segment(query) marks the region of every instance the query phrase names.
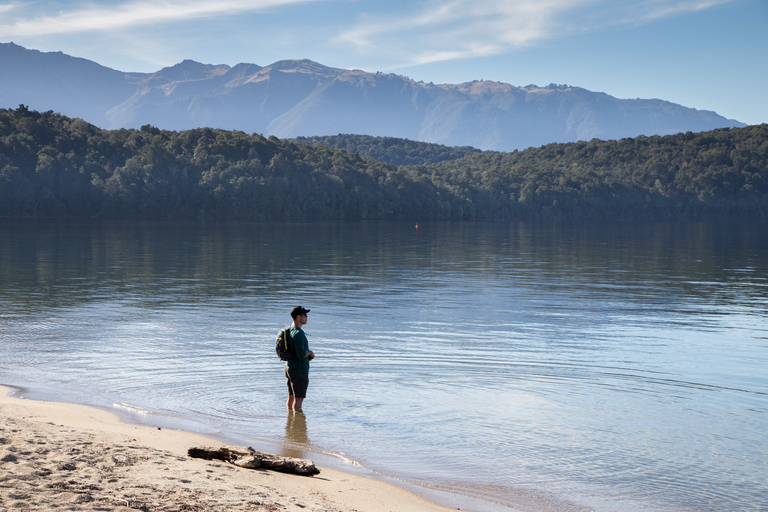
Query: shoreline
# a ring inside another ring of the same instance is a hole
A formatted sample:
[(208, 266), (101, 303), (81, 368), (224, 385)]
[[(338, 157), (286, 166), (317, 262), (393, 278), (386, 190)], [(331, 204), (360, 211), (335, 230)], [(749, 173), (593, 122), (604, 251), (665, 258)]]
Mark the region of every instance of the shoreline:
[(243, 469), (223, 462), (189, 458), (186, 451), (193, 446), (226, 446), (222, 441), (191, 432), (126, 423), (115, 413), (84, 405), (33, 400), (13, 397), (14, 388), (2, 385), (0, 389), (0, 466), (3, 476), (0, 482), (0, 510), (47, 510), (59, 507), (77, 510), (159, 511), (308, 510), (331, 512), (387, 512), (391, 511), (442, 512), (455, 509), (439, 505), (408, 489), (371, 476), (347, 472), (322, 466), (320, 475), (308, 477), (263, 470)]

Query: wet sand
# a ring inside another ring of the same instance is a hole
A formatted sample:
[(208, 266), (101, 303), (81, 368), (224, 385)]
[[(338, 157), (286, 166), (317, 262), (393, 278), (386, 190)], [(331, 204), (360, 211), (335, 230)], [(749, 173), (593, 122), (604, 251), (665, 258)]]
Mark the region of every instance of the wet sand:
[(189, 458), (186, 451), (193, 446), (221, 447), (225, 443), (193, 433), (126, 424), (116, 414), (81, 405), (11, 398), (11, 388), (0, 387), (0, 511), (35, 510), (120, 511), (271, 511), (388, 512), (396, 511), (441, 512), (452, 510), (432, 503), (412, 492), (378, 479), (322, 467), (319, 476), (307, 477), (262, 470), (245, 469), (223, 462)]

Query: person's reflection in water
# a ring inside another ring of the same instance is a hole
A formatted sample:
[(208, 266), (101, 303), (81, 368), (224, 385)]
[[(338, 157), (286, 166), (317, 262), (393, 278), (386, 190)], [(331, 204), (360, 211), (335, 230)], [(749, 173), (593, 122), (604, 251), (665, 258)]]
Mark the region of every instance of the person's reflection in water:
[(284, 448), (283, 456), (298, 458), (306, 458), (305, 454), (305, 450), (309, 443), (307, 431), (306, 415), (300, 411), (288, 411), (285, 431), (287, 442)]

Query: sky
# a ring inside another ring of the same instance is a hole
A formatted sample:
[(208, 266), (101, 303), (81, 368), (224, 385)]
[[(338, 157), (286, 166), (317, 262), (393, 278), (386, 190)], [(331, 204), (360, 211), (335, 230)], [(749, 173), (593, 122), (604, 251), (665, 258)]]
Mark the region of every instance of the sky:
[(264, 66), (283, 59), (309, 59), (330, 67), (400, 74), (420, 82), (459, 83), (475, 80), (493, 80), (518, 86), (566, 84), (625, 98), (656, 98), (719, 114), (749, 124), (768, 123), (768, 0), (58, 0), (0, 0), (0, 41), (42, 51), (59, 51), (123, 71), (152, 72), (188, 59), (209, 64), (253, 63)]

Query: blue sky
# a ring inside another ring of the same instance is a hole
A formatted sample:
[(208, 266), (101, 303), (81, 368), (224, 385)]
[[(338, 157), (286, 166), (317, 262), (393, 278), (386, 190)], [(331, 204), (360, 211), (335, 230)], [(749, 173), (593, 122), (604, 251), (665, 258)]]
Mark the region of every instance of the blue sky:
[(205, 63), (233, 65), (244, 61), (264, 66), (279, 60), (307, 58), (332, 67), (398, 73), (424, 82), (457, 83), (481, 79), (524, 85), (569, 84), (623, 98), (659, 98), (753, 124), (768, 123), (768, 0), (215, 0), (102, 0), (32, 1), (0, 0), (0, 40), (43, 51), (62, 51), (118, 70), (150, 72), (189, 59)]

